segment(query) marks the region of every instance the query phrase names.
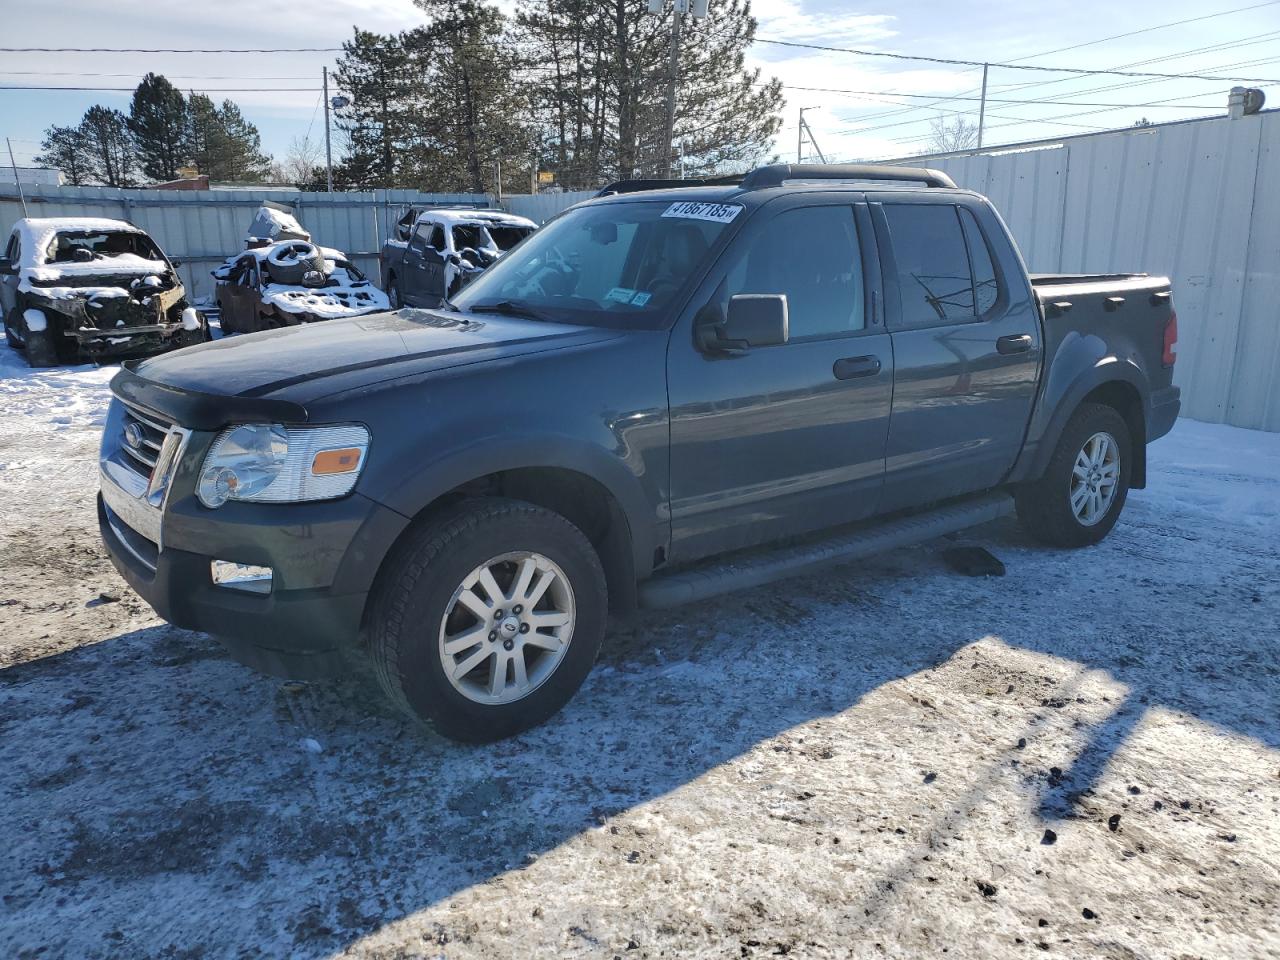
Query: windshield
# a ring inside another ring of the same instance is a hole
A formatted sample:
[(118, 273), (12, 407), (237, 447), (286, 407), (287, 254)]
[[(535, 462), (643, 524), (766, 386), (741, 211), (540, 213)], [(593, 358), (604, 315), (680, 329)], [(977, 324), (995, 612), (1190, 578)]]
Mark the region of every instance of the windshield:
[(505, 252), (513, 247), (521, 240), (532, 232), (532, 228), (520, 226), (504, 226), (492, 225), (487, 228), (491, 238), (498, 249)]
[(707, 262), (718, 239), (742, 208), (736, 205), (658, 202), (620, 202), (573, 209), (545, 226), (479, 276), (453, 300), (464, 310), (479, 310), (495, 304), (514, 305), (574, 322), (615, 326), (647, 326), (683, 290), (691, 275)]
[(127, 255), (132, 255), (148, 260), (161, 260), (162, 256), (151, 239), (144, 234), (129, 232), (108, 232), (59, 231), (50, 243), (46, 256), (47, 262), (66, 263)]

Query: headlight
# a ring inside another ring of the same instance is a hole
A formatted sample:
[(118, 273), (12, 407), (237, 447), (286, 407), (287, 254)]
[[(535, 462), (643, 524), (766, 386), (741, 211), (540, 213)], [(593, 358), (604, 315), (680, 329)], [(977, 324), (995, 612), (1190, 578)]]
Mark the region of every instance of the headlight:
[(215, 508), (230, 500), (261, 502), (297, 502), (329, 499), (344, 496), (353, 489), (363, 466), (370, 435), (364, 426), (288, 427), (276, 424), (246, 424), (225, 429), (215, 440), (204, 459), (197, 488), (198, 500), (207, 507)]

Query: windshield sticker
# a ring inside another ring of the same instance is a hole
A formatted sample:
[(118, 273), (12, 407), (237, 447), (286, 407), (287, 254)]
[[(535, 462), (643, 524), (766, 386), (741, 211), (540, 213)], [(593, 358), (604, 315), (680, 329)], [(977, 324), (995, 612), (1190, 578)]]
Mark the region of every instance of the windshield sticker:
[(651, 299), (652, 295), (650, 292), (641, 291), (643, 292), (637, 292), (631, 300), (631, 304), (635, 306), (644, 306)]
[(610, 290), (605, 296), (605, 300), (623, 303), (629, 303), (636, 292), (635, 289), (616, 287)]
[(743, 208), (739, 205), (686, 201), (671, 204), (661, 217), (671, 217), (703, 220), (725, 224), (731, 222)]

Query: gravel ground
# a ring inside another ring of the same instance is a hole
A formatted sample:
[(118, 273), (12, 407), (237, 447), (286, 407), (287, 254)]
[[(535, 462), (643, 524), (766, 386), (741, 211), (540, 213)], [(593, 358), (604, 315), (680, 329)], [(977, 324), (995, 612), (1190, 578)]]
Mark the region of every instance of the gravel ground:
[(282, 684), (233, 663), (209, 637), (167, 627), (113, 574), (93, 530), (96, 434), (110, 372), (86, 368), (33, 375), (0, 349), (0, 482), (0, 957), (926, 957), (1280, 957), (1280, 436), (1184, 422), (1152, 449), (1151, 489), (1135, 493), (1114, 535), (1094, 550), (1063, 552), (1035, 547), (1008, 521), (974, 531), (966, 541), (992, 549), (1009, 567), (1003, 579), (970, 579), (949, 571), (936, 542), (829, 573), (615, 627), (594, 674), (569, 708), (546, 727), (493, 747), (464, 747), (426, 736), (386, 710), (364, 677), (333, 684)]

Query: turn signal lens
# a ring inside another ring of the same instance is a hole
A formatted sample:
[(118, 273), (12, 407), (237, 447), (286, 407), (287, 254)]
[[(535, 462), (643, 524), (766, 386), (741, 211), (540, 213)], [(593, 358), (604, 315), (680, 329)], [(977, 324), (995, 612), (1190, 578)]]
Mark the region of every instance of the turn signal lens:
[(348, 473), (358, 470), (362, 453), (361, 448), (352, 447), (342, 449), (322, 451), (316, 454), (312, 464), (312, 473), (316, 476)]

